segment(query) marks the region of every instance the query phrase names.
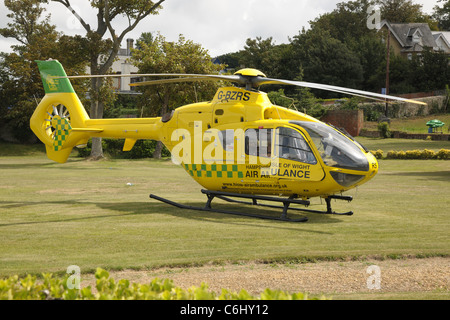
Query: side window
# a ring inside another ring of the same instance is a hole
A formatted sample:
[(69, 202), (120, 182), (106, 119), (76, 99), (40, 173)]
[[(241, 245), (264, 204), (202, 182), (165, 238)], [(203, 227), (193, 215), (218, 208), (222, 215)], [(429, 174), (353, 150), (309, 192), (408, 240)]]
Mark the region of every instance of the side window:
[(220, 131), (219, 136), (219, 137), (221, 140), (223, 149), (226, 151), (233, 151), (234, 149), (234, 130), (232, 129), (228, 129), (226, 130)]
[(302, 135), (297, 131), (293, 129), (285, 127), (276, 128), (275, 145), (279, 157), (281, 158), (298, 161), (310, 164), (316, 164), (317, 161), (309, 146)]
[(245, 153), (248, 155), (264, 157), (271, 157), (272, 135), (272, 129), (247, 129), (245, 132)]

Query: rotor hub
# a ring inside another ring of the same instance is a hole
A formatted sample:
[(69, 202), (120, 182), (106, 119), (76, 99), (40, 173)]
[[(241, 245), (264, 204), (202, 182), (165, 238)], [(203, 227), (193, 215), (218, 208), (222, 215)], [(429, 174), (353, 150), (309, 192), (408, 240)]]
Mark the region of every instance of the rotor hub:
[(244, 69), (239, 70), (233, 74), (235, 75), (239, 75), (249, 77), (255, 77), (259, 76), (266, 77), (266, 75), (260, 71), (256, 69), (248, 68), (244, 68)]
[(261, 77), (267, 78), (266, 77), (266, 75), (260, 71), (256, 69), (250, 68), (244, 68), (234, 73), (234, 75), (241, 76), (244, 81), (240, 83), (244, 85), (245, 85), (246, 90), (249, 90), (257, 88), (259, 86), (259, 82), (255, 80)]

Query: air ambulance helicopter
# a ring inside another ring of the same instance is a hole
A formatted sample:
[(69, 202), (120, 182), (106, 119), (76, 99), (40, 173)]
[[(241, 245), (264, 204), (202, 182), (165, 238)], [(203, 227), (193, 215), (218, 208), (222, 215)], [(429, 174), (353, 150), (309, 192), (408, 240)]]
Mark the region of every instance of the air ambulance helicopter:
[[(125, 138), (123, 151), (130, 151), (138, 139), (150, 139), (160, 141), (171, 151), (173, 161), (180, 164), (190, 176), (202, 186), (201, 192), (208, 198), (204, 207), (186, 205), (151, 194), (151, 198), (181, 208), (241, 215), (251, 217), (286, 221), (303, 222), (309, 219), (304, 216), (294, 219), (288, 218), (288, 209), (309, 213), (352, 215), (352, 211), (340, 213), (331, 210), (331, 199), (352, 201), (352, 197), (341, 194), (372, 179), (378, 171), (378, 162), (370, 152), (344, 131), (302, 113), (272, 104), (267, 95), (258, 89), (261, 85), (273, 84), (298, 86), (326, 90), (384, 101), (388, 99), (423, 104), (422, 102), (358, 90), (322, 84), (269, 78), (257, 69), (242, 69), (231, 75), (153, 74), (82, 76), (67, 76), (61, 64), (57, 60), (37, 61), (46, 94), (37, 107), (30, 120), (31, 129), (45, 145), (48, 158), (60, 163), (66, 162), (73, 148), (85, 146), (91, 137), (112, 138)], [(130, 85), (137, 86), (196, 81), (227, 81), (237, 85), (218, 89), (212, 101), (184, 105), (161, 117), (145, 118), (91, 119), (74, 91), (69, 79), (83, 77), (106, 77), (125, 76), (141, 77), (145, 76), (164, 77), (164, 79), (136, 82)], [(214, 198), (237, 203), (282, 208), (280, 216), (214, 209), (211, 205)], [(327, 207), (325, 211), (306, 209), (312, 197), (324, 198)], [(266, 204), (277, 202), (281, 205)], [(290, 207), (291, 203), (300, 206)]]

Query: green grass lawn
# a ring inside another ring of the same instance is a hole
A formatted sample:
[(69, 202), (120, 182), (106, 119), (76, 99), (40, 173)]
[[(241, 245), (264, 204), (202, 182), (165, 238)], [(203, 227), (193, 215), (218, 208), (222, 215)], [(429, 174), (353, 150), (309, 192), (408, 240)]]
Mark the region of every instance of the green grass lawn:
[(374, 151), (379, 150), (383, 150), (384, 154), (391, 150), (396, 151), (421, 150), (427, 149), (429, 150), (438, 151), (441, 149), (450, 149), (450, 141), (434, 141), (430, 140), (408, 139), (400, 139), (390, 138), (388, 139), (378, 138), (356, 137), (355, 139), (368, 149)]
[[(392, 118), (390, 124), (390, 129), (393, 131), (400, 131), (410, 133), (428, 133), (428, 128), (425, 124), (430, 120), (437, 119), (445, 123), (444, 127), (442, 129), (442, 133), (449, 133), (450, 118), (450, 114), (439, 114), (435, 115), (431, 115), (418, 117), (402, 118)], [(364, 128), (370, 130), (377, 130), (378, 122), (369, 122), (365, 121), (364, 124)]]
[[(307, 214), (309, 221), (305, 223), (289, 223), (247, 218), (230, 215), (179, 209), (148, 198), (150, 193), (192, 205), (203, 205), (206, 198), (200, 191), (201, 187), (180, 167), (167, 160), (121, 160), (87, 161), (71, 155), (67, 164), (59, 164), (48, 160), (42, 150), (35, 146), (31, 148), (2, 144), (0, 148), (0, 229), (0, 277), (28, 273), (37, 274), (48, 272), (64, 274), (69, 265), (78, 265), (84, 273), (93, 272), (98, 266), (107, 269), (145, 269), (162, 266), (184, 266), (241, 261), (296, 262), (304, 260), (376, 257), (393, 258), (409, 255), (421, 257), (450, 255), (449, 217), (450, 197), (450, 161), (436, 160), (381, 160), (379, 174), (368, 183), (347, 193), (355, 198), (352, 202), (332, 202), (333, 208), (338, 211), (354, 210), (354, 216), (338, 216)], [(405, 150), (420, 148), (410, 146), (411, 140), (397, 142), (392, 139), (362, 139), (369, 149), (401, 148)], [(319, 199), (312, 199), (311, 209), (324, 209)], [(422, 146), (433, 141), (418, 141)], [(245, 211), (257, 210), (244, 206)], [(218, 200), (221, 207), (227, 207)]]
[[(380, 173), (370, 182), (349, 193), (355, 197), (354, 202), (333, 202), (335, 210), (354, 210), (354, 216), (337, 216), (308, 214), (308, 223), (291, 223), (260, 220), (208, 212), (181, 210), (148, 198), (150, 192), (173, 200), (196, 205), (204, 204), (205, 198), (200, 192), (200, 187), (182, 168), (167, 161), (141, 160), (112, 160), (93, 162), (72, 158), (65, 164), (57, 164), (46, 159), (44, 155), (22, 157), (0, 157), (0, 234), (2, 245), (0, 249), (0, 277), (18, 273), (62, 272), (71, 264), (79, 265), (84, 273), (99, 267), (107, 269), (142, 268), (170, 265), (187, 265), (240, 260), (290, 260), (335, 258), (353, 256), (446, 255), (450, 253), (448, 208), (450, 203), (450, 162), (435, 160), (403, 160), (380, 161)], [(313, 198), (311, 208), (321, 209), (320, 201)]]

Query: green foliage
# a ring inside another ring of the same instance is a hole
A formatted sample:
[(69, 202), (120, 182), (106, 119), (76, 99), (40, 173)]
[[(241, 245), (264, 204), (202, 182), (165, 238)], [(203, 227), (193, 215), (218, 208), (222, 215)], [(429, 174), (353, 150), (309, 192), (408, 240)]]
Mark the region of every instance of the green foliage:
[[(50, 16), (43, 17), (45, 10), (42, 5), (42, 1), (36, 0), (21, 0), (19, 1), (5, 1), (5, 5), (10, 12), (6, 15), (11, 19), (6, 28), (0, 28), (0, 35), (14, 39), (20, 44), (12, 46), (13, 51), (9, 53), (2, 53), (0, 63), (0, 79), (1, 83), (0, 90), (0, 120), (6, 123), (11, 129), (13, 136), (21, 142), (27, 142), (33, 135), (29, 126), (29, 120), (37, 104), (44, 94), (42, 83), (35, 60), (46, 60), (50, 58), (57, 59), (65, 66), (66, 71), (70, 74), (84, 73), (86, 64), (83, 60), (84, 56), (79, 50), (74, 50), (80, 46), (79, 37), (71, 37), (62, 35), (56, 32), (56, 27), (50, 24)], [(73, 86), (82, 97), (86, 91), (85, 83), (81, 82)]]
[[(153, 140), (138, 140), (130, 151), (122, 151), (125, 139), (110, 139), (106, 138), (102, 140), (102, 147), (106, 154), (113, 158), (122, 159), (133, 159), (152, 158), (156, 147), (157, 142)], [(85, 148), (77, 149), (79, 157), (89, 157), (91, 153), (92, 144), (90, 139), (87, 145)], [(168, 149), (164, 147), (161, 154), (162, 157), (169, 157), (170, 153)]]
[(381, 149), (374, 151), (370, 151), (375, 157), (377, 159), (382, 159), (383, 157), (383, 150), (379, 150)]
[(138, 98), (136, 95), (132, 95), (118, 94), (113, 104), (105, 108), (104, 115), (105, 118), (117, 118), (125, 116), (129, 116), (132, 115), (138, 117), (140, 116), (140, 110), (136, 108)]
[(431, 22), (428, 15), (422, 11), (422, 5), (417, 3), (413, 0), (376, 0), (376, 3), (380, 5), (381, 12), (381, 16), (388, 21), (399, 23), (424, 22)]
[(390, 150), (387, 154), (385, 159), (422, 159), (427, 160), (431, 159), (446, 160), (450, 160), (450, 150), (446, 149), (442, 149), (437, 152), (431, 150), (425, 149), (423, 150), (419, 150), (397, 151)]
[[(138, 68), (140, 73), (176, 73), (199, 74), (217, 74), (224, 66), (218, 65), (213, 64), (207, 50), (195, 43), (191, 40), (187, 40), (184, 36), (180, 35), (177, 42), (168, 42), (162, 35), (158, 34), (148, 43), (142, 40), (138, 43), (138, 49), (134, 49), (132, 58), (133, 62)], [(139, 89), (143, 92), (138, 101), (139, 107), (144, 107), (144, 116), (161, 116), (178, 106), (199, 101), (209, 100), (213, 96), (220, 84), (213, 82), (204, 82), (181, 83), (161, 85), (147, 86)]]
[(292, 95), (298, 103), (298, 110), (307, 113), (307, 114), (317, 118), (320, 118), (328, 112), (328, 108), (324, 106), (320, 103), (321, 99), (316, 98), (309, 88), (298, 88)]
[(411, 70), (412, 74), (410, 80), (412, 85), (413, 83), (417, 91), (422, 91), (441, 90), (445, 88), (445, 85), (449, 83), (450, 75), (450, 67), (448, 57), (448, 55), (442, 51), (434, 51), (427, 47), (420, 56), (415, 56), (411, 62), (412, 66)]
[(359, 104), (361, 100), (361, 99), (357, 97), (353, 97), (349, 99), (345, 99), (343, 103), (340, 106), (341, 109), (346, 110), (358, 110), (359, 108)]
[(43, 280), (38, 280), (36, 276), (28, 275), (22, 278), (15, 275), (5, 279), (0, 279), (0, 300), (253, 300), (257, 299), (264, 300), (317, 300), (317, 298), (309, 298), (306, 294), (300, 293), (295, 293), (291, 294), (283, 291), (267, 289), (258, 296), (253, 296), (243, 289), (238, 293), (222, 289), (220, 296), (214, 292), (209, 290), (207, 284), (203, 283), (198, 287), (194, 286), (186, 290), (179, 287), (175, 287), (172, 281), (167, 279), (163, 280), (156, 278), (147, 284), (130, 283), (130, 280), (122, 279), (117, 281), (111, 277), (107, 271), (98, 267), (95, 274), (96, 281), (95, 290), (89, 286), (78, 289), (69, 289), (67, 285), (68, 275), (64, 278), (58, 278), (50, 274), (43, 274)]
[(318, 30), (328, 31), (332, 37), (342, 42), (346, 42), (350, 39), (358, 39), (370, 33), (374, 32), (366, 26), (368, 8), (370, 4), (369, 1), (361, 0), (359, 1), (349, 1), (337, 3), (336, 8), (331, 12), (321, 15), (313, 21), (310, 22), (313, 29)]
[[(294, 79), (301, 77), (306, 81), (338, 85), (377, 92), (385, 85), (386, 73), (386, 44), (382, 40), (383, 34), (367, 27), (368, 6), (376, 4), (380, 7), (383, 18), (393, 22), (415, 22), (428, 23), (433, 31), (435, 24), (428, 15), (423, 12), (421, 7), (410, 0), (357, 0), (338, 3), (333, 11), (324, 14), (311, 21), (311, 29), (307, 31), (303, 30), (290, 39), (290, 44), (275, 45), (272, 38), (263, 39), (259, 36), (255, 39), (247, 39), (244, 49), (218, 58), (232, 68), (238, 68), (242, 66), (258, 68), (271, 77)], [(410, 61), (404, 57), (391, 54), (390, 71), (390, 93), (395, 94), (434, 90), (440, 90), (449, 78), (448, 73), (449, 67), (444, 60), (445, 54), (429, 51), (415, 61)], [(324, 98), (335, 98), (337, 94), (331, 94), (325, 91), (313, 91), (316, 96)], [(443, 17), (448, 17), (448, 1), (445, 0), (442, 10)], [(286, 95), (293, 98), (293, 89), (286, 89)]]
[[(160, 34), (154, 37), (150, 37), (144, 34), (138, 44), (138, 48), (133, 50), (132, 61), (138, 68), (140, 73), (174, 73), (197, 74), (217, 74), (225, 67), (222, 65), (217, 65), (213, 63), (208, 51), (200, 45), (195, 43), (191, 40), (187, 40), (184, 36), (180, 35), (177, 42), (169, 42)], [(210, 81), (198, 81), (196, 82), (165, 84), (140, 87), (142, 94), (138, 100), (138, 108), (142, 110), (143, 116), (162, 116), (175, 108), (185, 104), (206, 100), (210, 100), (216, 91), (222, 84)], [(159, 146), (155, 153), (155, 158), (161, 158)]]
[(434, 8), (434, 12), (433, 17), (434, 18), (438, 21), (438, 26), (440, 30), (450, 30), (450, 0), (438, 0), (437, 2), (441, 4), (441, 6), (437, 4)]
[[(359, 87), (363, 78), (363, 72), (362, 67), (357, 56), (350, 50), (346, 44), (330, 36), (328, 32), (321, 30), (308, 30), (307, 32), (303, 32), (293, 38), (292, 42), (294, 54), (299, 65), (296, 69), (297, 70), (301, 67), (304, 71), (304, 77), (306, 81), (355, 88)], [(337, 93), (332, 93), (321, 91), (316, 93), (322, 97), (335, 97)]]
[(278, 91), (274, 91), (268, 92), (268, 96), (270, 100), (273, 104), (287, 108), (295, 107), (295, 105), (297, 101), (295, 99), (287, 97), (283, 89), (279, 89)]
[(390, 138), (391, 136), (391, 132), (389, 127), (389, 123), (385, 122), (380, 122), (377, 127), (379, 132), (380, 132), (381, 137), (386, 138)]
[(378, 121), (382, 113), (381, 111), (378, 111), (374, 108), (367, 108), (363, 110), (365, 111), (364, 112), (365, 120), (373, 122), (374, 121)]

